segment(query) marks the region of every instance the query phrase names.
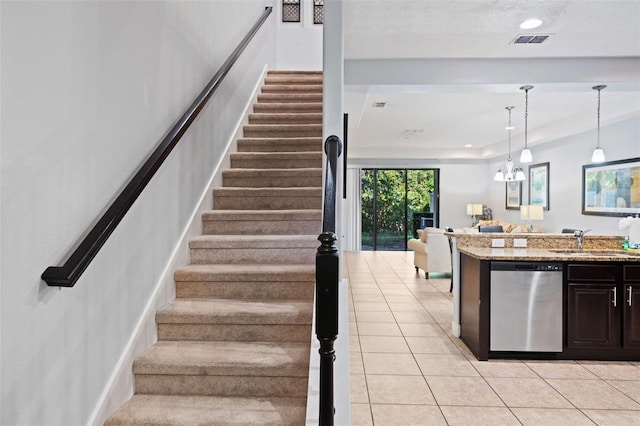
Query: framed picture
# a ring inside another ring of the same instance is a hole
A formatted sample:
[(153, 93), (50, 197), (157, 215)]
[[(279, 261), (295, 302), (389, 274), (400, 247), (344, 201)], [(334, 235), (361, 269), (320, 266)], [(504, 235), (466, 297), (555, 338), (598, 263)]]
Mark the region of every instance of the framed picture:
[(519, 210), (521, 203), (522, 183), (519, 181), (506, 182), (505, 197), (506, 209), (511, 210)]
[(529, 166), (529, 187), (528, 196), (530, 205), (542, 205), (544, 210), (549, 210), (549, 162)]
[(582, 214), (589, 215), (616, 216), (628, 216), (634, 214), (640, 214), (640, 157), (630, 159), (614, 161), (603, 163), (586, 165), (582, 166)]

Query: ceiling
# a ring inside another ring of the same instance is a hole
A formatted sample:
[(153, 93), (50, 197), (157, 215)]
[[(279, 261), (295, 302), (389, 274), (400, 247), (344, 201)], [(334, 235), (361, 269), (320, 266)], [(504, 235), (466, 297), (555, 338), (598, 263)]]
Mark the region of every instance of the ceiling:
[[(631, 118), (640, 119), (640, 0), (627, 1), (605, 0), (594, 1), (472, 0), (464, 1), (344, 0), (345, 111), (349, 114), (349, 157), (354, 158), (416, 157), (446, 159), (489, 159), (508, 151), (507, 106), (513, 106), (512, 152), (517, 153), (524, 145), (525, 93), (519, 88), (528, 83), (535, 87), (529, 91), (528, 140), (532, 147), (596, 127), (597, 93), (591, 86), (605, 83), (607, 88), (602, 91), (601, 125)], [(544, 43), (518, 45), (511, 43), (519, 34), (550, 35)], [(519, 24), (532, 16), (542, 20), (542, 25), (533, 30), (520, 30)], [(382, 109), (373, 105), (381, 102), (386, 104)]]

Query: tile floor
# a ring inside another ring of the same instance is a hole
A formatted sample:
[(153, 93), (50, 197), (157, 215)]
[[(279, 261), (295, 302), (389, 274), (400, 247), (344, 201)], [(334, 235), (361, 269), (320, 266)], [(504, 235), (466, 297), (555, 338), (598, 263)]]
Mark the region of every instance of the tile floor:
[(344, 274), (349, 279), (350, 371), (352, 425), (609, 425), (640, 425), (640, 362), (596, 362), (495, 360), (479, 362), (450, 331), (452, 304), (448, 277), (425, 280), (423, 273), (417, 277), (412, 262), (412, 252), (349, 252), (344, 254)]

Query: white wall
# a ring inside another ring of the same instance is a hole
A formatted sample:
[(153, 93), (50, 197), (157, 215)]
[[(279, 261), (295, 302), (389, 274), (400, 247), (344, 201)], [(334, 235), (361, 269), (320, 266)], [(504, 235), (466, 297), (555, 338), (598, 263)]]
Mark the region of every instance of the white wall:
[(0, 298), (1, 374), (0, 424), (15, 425), (55, 424), (86, 425), (149, 301), (163, 279), (163, 272), (233, 132), (264, 66), (275, 58), (275, 48), (265, 33), (259, 33), (200, 117), (169, 158), (73, 289), (49, 288), (39, 278), (46, 266), (61, 264), (70, 249), (191, 102), (264, 10), (265, 0), (219, 1), (35, 2), (0, 2), (1, 52), (1, 294)]
[(274, 8), (275, 19), (278, 23), (276, 29), (276, 38), (277, 52), (276, 67), (280, 70), (323, 70), (322, 48), (323, 32), (323, 25), (313, 23), (313, 0), (301, 0), (301, 22), (282, 22), (281, 0), (273, 0), (269, 2)]
[[(545, 220), (533, 224), (549, 232), (560, 232), (562, 228), (570, 228), (591, 229), (593, 234), (610, 235), (624, 235), (618, 228), (619, 217), (612, 217), (585, 215), (581, 213), (582, 165), (591, 164), (591, 155), (596, 143), (596, 130), (583, 133), (556, 140), (546, 144), (532, 147), (533, 164), (550, 162), (549, 180), (550, 198), (550, 210), (544, 212)], [(640, 157), (640, 121), (637, 117), (601, 127), (601, 143), (608, 161)], [(523, 223), (519, 218), (519, 211), (505, 209), (505, 183), (491, 182), (489, 198), (494, 209), (494, 217), (508, 221)], [(507, 157), (497, 157), (492, 161), (485, 179), (492, 179), (492, 175), (505, 161)], [(525, 205), (528, 200), (528, 180), (523, 183), (522, 200)], [(513, 158), (517, 164), (520, 151), (514, 150)], [(528, 165), (523, 167), (528, 176)]]

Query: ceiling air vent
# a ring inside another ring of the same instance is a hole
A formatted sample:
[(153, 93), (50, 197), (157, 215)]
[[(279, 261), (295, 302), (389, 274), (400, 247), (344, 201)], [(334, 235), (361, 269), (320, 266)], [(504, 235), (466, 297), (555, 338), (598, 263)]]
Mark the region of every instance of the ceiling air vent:
[(387, 106), (388, 102), (374, 102), (372, 105), (373, 107), (378, 108), (383, 108)]
[(550, 35), (540, 35), (542, 34), (534, 35), (527, 35), (519, 34), (512, 42), (512, 44), (538, 44), (542, 43), (548, 39)]

